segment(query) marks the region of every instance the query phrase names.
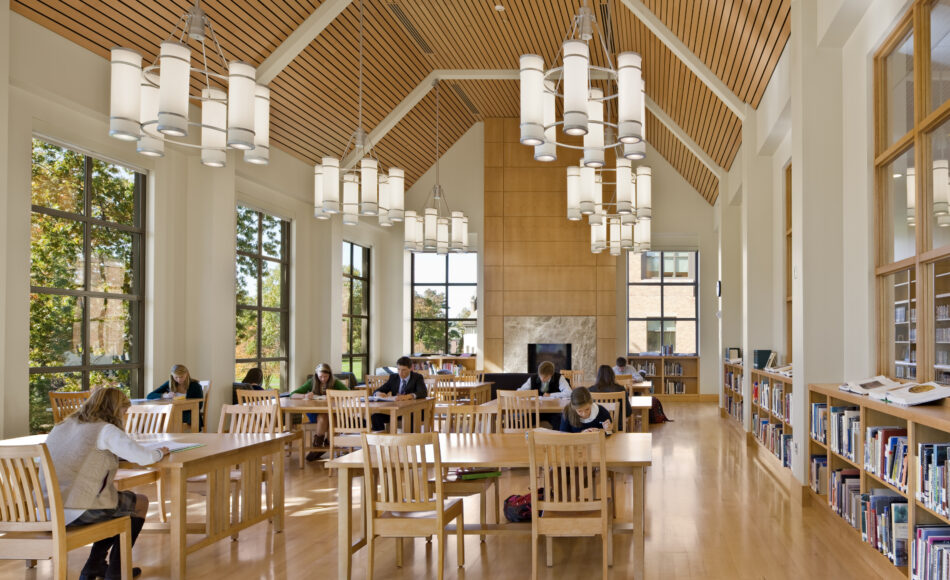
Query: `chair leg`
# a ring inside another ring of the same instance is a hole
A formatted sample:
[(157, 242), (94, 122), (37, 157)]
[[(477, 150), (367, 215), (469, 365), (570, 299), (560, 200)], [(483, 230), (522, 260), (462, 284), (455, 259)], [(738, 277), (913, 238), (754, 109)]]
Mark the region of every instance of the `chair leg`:
[(372, 521), (367, 526), (366, 543), (368, 552), (366, 576), (367, 580), (372, 580), (373, 576), (374, 568), (375, 544), (375, 536)]
[(158, 503), (158, 512), (160, 523), (167, 523), (167, 517), (163, 484), (162, 479), (160, 476), (156, 482), (156, 487)]
[[(480, 507), (479, 505), (480, 513), (480, 523), (483, 529), (486, 524), (487, 500), (487, 494), (483, 488), (479, 495)], [(486, 540), (486, 534), (481, 534), (480, 539), (481, 543), (484, 543)]]
[[(131, 525), (130, 519), (130, 526), (128, 530), (122, 532), (119, 536), (120, 562), (121, 567), (120, 572), (122, 580), (132, 580), (132, 548)], [(144, 519), (141, 519), (139, 525), (144, 524)], [(113, 556), (110, 553), (110, 561)]]
[(463, 513), (460, 511), (457, 521), (457, 549), (458, 567), (463, 568), (465, 563), (464, 546), (464, 520)]
[(25, 560), (25, 567), (28, 569), (36, 567), (37, 561), (32, 559), (30, 560)]
[(546, 552), (546, 567), (553, 567), (553, 537), (549, 535), (545, 536), (546, 544), (545, 550)]
[(602, 574), (603, 580), (608, 580), (608, 571), (609, 553), (608, 545), (610, 541), (609, 536), (610, 538), (611, 533), (604, 529), (604, 533), (602, 536)]
[(399, 537), (395, 538), (396, 544), (396, 566), (400, 568), (403, 566), (403, 562), (404, 548), (403, 538)]
[[(231, 488), (231, 523), (234, 524), (238, 522), (240, 518), (240, 508), (239, 503), (241, 498), (240, 495), (240, 482), (230, 481), (229, 484)], [(231, 537), (232, 541), (237, 541), (239, 538), (239, 533), (235, 532)]]
[(531, 551), (532, 555), (531, 568), (531, 580), (537, 580), (538, 576), (538, 540), (539, 540), (536, 526), (532, 523), (532, 546)]
[(611, 498), (615, 500), (612, 503), (612, 514), (615, 519), (617, 516), (617, 503), (615, 499), (616, 498), (616, 479), (619, 474), (609, 473), (610, 482)]
[(444, 576), (445, 549), (446, 537), (446, 533), (444, 528), (439, 532), (438, 543), (438, 563), (437, 576), (438, 580), (443, 580)]

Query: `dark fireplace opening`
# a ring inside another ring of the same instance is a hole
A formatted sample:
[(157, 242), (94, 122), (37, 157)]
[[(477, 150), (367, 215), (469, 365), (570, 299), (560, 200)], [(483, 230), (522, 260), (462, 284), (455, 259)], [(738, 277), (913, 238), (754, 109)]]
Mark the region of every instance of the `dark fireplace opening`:
[(528, 344), (528, 373), (536, 373), (539, 365), (543, 362), (548, 361), (554, 364), (556, 370), (572, 370), (572, 344), (538, 343), (540, 344)]

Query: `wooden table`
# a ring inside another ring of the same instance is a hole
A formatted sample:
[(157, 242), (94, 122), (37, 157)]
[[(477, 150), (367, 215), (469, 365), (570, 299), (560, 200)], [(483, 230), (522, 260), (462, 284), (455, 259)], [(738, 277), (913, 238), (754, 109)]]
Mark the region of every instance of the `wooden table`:
[(628, 422), (632, 422), (633, 414), (640, 413), (640, 429), (636, 432), (649, 433), (649, 413), (652, 408), (652, 396), (630, 396), (629, 400), (633, 413)]
[(467, 398), (471, 403), (476, 405), (485, 403), (491, 400), (491, 387), (494, 382), (454, 382), (451, 386), (459, 390), (458, 399)]
[[(540, 413), (560, 413), (568, 403), (570, 399), (566, 397), (538, 397), (539, 403)], [(482, 408), (492, 412), (497, 412), (499, 404), (499, 399), (494, 399), (481, 405)]]
[(651, 381), (644, 381), (637, 383), (619, 383), (626, 388), (628, 395), (632, 396), (637, 395), (652, 395), (653, 385)]
[[(641, 414), (640, 428), (638, 432), (645, 433), (649, 433), (649, 412), (652, 407), (652, 397), (648, 396), (630, 396), (629, 401), (633, 412)], [(563, 398), (539, 397), (540, 413), (554, 413), (561, 412), (570, 399)], [(498, 408), (498, 400), (496, 399), (483, 404), (482, 407), (490, 412), (497, 412)], [(628, 423), (632, 422), (632, 415), (628, 419)]]
[(132, 399), (131, 402), (136, 405), (142, 405), (146, 406), (157, 405), (172, 405), (173, 409), (170, 420), (168, 430), (169, 433), (183, 433), (185, 424), (183, 420), (185, 411), (191, 411), (191, 419), (192, 423), (191, 430), (196, 431), (194, 425), (200, 425), (199, 406), (203, 399), (179, 397), (172, 399)]
[[(644, 469), (652, 464), (651, 434), (616, 433), (606, 439), (606, 462), (609, 469), (634, 475), (631, 499), (633, 508), (633, 525), (626, 523), (615, 524), (614, 531), (632, 532), (634, 537), (634, 579), (644, 579)], [(444, 467), (483, 466), (518, 468), (529, 468), (529, 457), (526, 437), (522, 434), (440, 434), (441, 462)], [(350, 580), (352, 568), (352, 555), (366, 544), (365, 536), (353, 543), (353, 482), (356, 477), (363, 475), (363, 451), (357, 451), (331, 461), (328, 466), (338, 468), (338, 547), (339, 579)], [(476, 535), (488, 533), (531, 533), (531, 524), (465, 524), (465, 533)], [(360, 529), (365, 534), (365, 511), (361, 514)], [(429, 464), (434, 463), (432, 457), (426, 457)]]

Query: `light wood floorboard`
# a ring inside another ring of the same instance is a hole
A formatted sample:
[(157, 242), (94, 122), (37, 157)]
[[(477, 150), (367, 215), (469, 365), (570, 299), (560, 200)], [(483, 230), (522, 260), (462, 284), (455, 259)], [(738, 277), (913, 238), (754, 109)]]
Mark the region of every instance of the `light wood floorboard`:
[[(672, 402), (663, 405), (675, 422), (654, 426), (654, 464), (647, 478), (646, 577), (652, 579), (798, 580), (803, 579), (901, 579), (894, 567), (884, 565), (846, 524), (822, 505), (796, 507), (766, 467), (747, 450), (744, 434), (728, 419), (720, 418), (715, 404), (679, 404)], [(275, 534), (263, 523), (241, 533), (239, 542), (222, 541), (188, 557), (188, 578), (334, 578), (336, 574), (336, 482), (320, 464), (308, 464), (302, 472), (292, 462), (287, 471), (287, 515), (284, 533)], [(490, 536), (484, 545), (473, 535), (466, 540), (466, 567), (457, 570), (454, 538), (448, 541), (445, 578), (521, 579), (530, 573), (530, 537)], [(588, 578), (600, 575), (600, 547), (598, 538), (554, 539), (555, 567), (545, 568), (543, 541), (540, 551), (541, 578)], [(396, 568), (394, 540), (380, 540), (377, 547), (376, 578), (435, 578), (435, 546), (422, 540), (406, 540), (404, 568)], [(135, 565), (143, 567), (142, 580), (168, 577), (168, 539), (163, 535), (144, 533), (135, 546)], [(51, 564), (48, 560), (29, 570), (20, 561), (0, 561), (0, 579), (51, 578)], [(617, 536), (611, 578), (630, 578), (632, 555), (630, 536)], [(525, 470), (504, 473), (500, 497), (528, 490)], [(69, 556), (69, 576), (77, 577), (88, 551), (78, 549)], [(355, 557), (353, 579), (365, 578), (365, 549)], [(466, 499), (466, 522), (477, 522), (477, 498)], [(200, 511), (200, 498), (195, 497), (195, 509)]]

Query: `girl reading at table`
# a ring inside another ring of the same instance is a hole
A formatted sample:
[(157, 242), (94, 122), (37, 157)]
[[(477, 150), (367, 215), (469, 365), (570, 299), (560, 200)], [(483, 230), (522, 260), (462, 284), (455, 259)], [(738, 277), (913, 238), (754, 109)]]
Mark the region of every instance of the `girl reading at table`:
[[(350, 390), (343, 382), (334, 378), (331, 368), (327, 363), (320, 363), (316, 368), (313, 376), (303, 385), (291, 393), (295, 395), (302, 395), (306, 398), (311, 399), (316, 396), (326, 396), (327, 390)], [(328, 415), (324, 413), (307, 413), (308, 420), (316, 425), (313, 440), (313, 447), (322, 447), (327, 446), (326, 440), (328, 433)], [(307, 457), (308, 462), (318, 459), (320, 455), (316, 452), (309, 452)]]
[[(178, 395), (183, 395), (187, 398), (192, 399), (203, 399), (203, 393), (201, 385), (198, 381), (191, 379), (188, 369), (184, 365), (176, 364), (171, 367), (169, 380), (164, 383), (147, 395), (147, 399), (173, 398)], [(191, 425), (191, 411), (184, 411), (182, 414), (182, 422)], [(199, 413), (199, 420), (201, 421), (203, 413)], [(203, 423), (200, 422), (200, 429), (203, 429)]]
[(590, 432), (604, 429), (609, 434), (612, 428), (609, 410), (593, 402), (590, 392), (586, 387), (580, 387), (573, 390), (569, 404), (565, 406), (560, 424), (560, 431), (569, 433)]
[(622, 386), (616, 383), (616, 376), (614, 370), (607, 365), (601, 365), (598, 370), (596, 383), (590, 387), (590, 392), (594, 393), (598, 392), (603, 393), (617, 392), (624, 393), (624, 398), (625, 416), (629, 418), (632, 413), (630, 402), (626, 395), (626, 389)]
[[(142, 528), (148, 508), (148, 497), (129, 491), (117, 491), (113, 481), (119, 464), (119, 457), (140, 465), (154, 464), (168, 454), (168, 448), (148, 449), (138, 444), (124, 430), (125, 415), (130, 405), (128, 398), (120, 389), (104, 387), (95, 390), (78, 411), (53, 428), (46, 441), (57, 476), (63, 500), (66, 525), (85, 525), (125, 516), (131, 516), (131, 538), (133, 545)], [(105, 578), (109, 580), (120, 578), (119, 535), (94, 543), (79, 579)], [(138, 576), (142, 571), (135, 567), (132, 576)]]

